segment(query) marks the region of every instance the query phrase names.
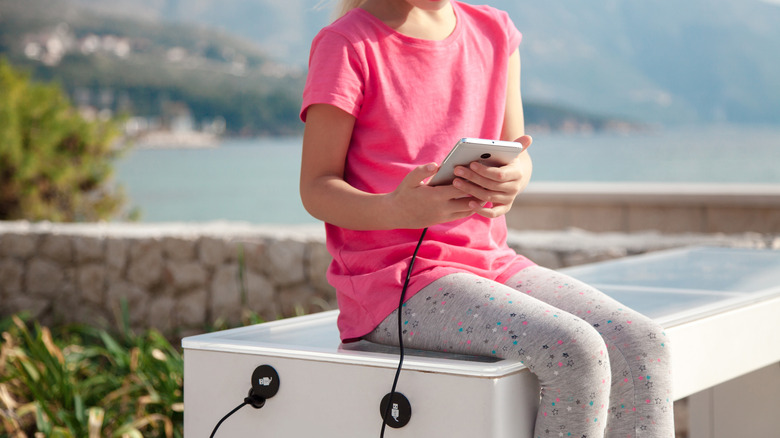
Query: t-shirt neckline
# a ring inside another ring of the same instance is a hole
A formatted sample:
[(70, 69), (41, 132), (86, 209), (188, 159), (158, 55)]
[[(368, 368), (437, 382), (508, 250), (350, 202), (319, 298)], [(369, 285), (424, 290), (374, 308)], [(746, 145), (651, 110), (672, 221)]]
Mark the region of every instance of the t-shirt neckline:
[(422, 46), (436, 47), (445, 46), (450, 44), (457, 39), (462, 27), (462, 15), (459, 10), (459, 6), (456, 1), (451, 1), (456, 20), (455, 28), (447, 37), (441, 40), (434, 40), (418, 38), (406, 35), (394, 29), (369, 12), (361, 8), (355, 8), (356, 11), (367, 18), (381, 29), (388, 35), (398, 39), (404, 43)]

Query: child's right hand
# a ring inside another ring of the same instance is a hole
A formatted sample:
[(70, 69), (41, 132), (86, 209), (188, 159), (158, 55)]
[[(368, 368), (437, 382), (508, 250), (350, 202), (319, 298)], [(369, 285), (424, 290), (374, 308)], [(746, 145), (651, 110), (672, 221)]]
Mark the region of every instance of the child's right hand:
[(418, 229), (467, 217), (475, 213), (469, 204), (474, 198), (467, 196), (460, 190), (450, 185), (432, 187), (427, 185), (424, 181), (435, 174), (439, 167), (434, 162), (417, 167), (409, 172), (393, 192), (389, 193), (388, 197), (397, 227), (407, 229)]

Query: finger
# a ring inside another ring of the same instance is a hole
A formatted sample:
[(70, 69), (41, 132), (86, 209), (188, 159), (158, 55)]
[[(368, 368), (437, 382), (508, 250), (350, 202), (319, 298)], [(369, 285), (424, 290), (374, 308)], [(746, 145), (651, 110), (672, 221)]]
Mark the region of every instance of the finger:
[(478, 162), (474, 162), (470, 164), (468, 170), (474, 173), (473, 174), (463, 173), (469, 175), (468, 179), (478, 184), (483, 185), (479, 182), (486, 182), (486, 180), (500, 183), (514, 181), (518, 180), (522, 178), (522, 169), (517, 163), (518, 159), (504, 166), (486, 166)]
[(414, 187), (422, 184), (424, 180), (432, 176), (436, 173), (438, 169), (438, 165), (434, 163), (429, 163), (424, 165), (418, 166), (408, 173), (402, 182), (402, 184), (407, 185)]
[[(463, 176), (458, 177), (463, 181), (466, 181), (477, 186), (488, 190), (497, 191), (504, 191), (504, 187), (509, 181), (503, 179), (507, 178), (506, 173), (500, 171), (496, 172), (485, 168), (477, 171), (470, 169), (460, 172)], [(483, 174), (478, 173), (483, 171)]]
[(474, 204), (479, 205), (484, 205), (481, 201), (475, 200), (470, 197), (468, 198), (464, 198), (452, 200), (449, 202), (450, 211), (455, 214), (466, 213), (469, 215), (473, 214), (475, 209), (473, 207)]
[(475, 214), (470, 205), (471, 198), (464, 198), (462, 199), (455, 199), (447, 201), (441, 208), (433, 209), (438, 213), (432, 223), (443, 223), (465, 218)]
[[(476, 179), (476, 175), (495, 181), (503, 182), (507, 181), (518, 180), (523, 177), (522, 169), (518, 164), (521, 159), (520, 155), (509, 163), (501, 166), (487, 166), (477, 161), (470, 163), (469, 168), (463, 167), (458, 173), (458, 168), (455, 169), (455, 175), (467, 179), (471, 180), (480, 185), (484, 185)], [(532, 137), (525, 135), (517, 138), (515, 141), (523, 145), (523, 152), (533, 143)], [(469, 170), (475, 173), (468, 172)]]
[(514, 198), (512, 187), (509, 183), (498, 183), (488, 180), (484, 180), (484, 186), (476, 184), (473, 182), (461, 179), (457, 179), (453, 181), (453, 186), (465, 194), (486, 202), (491, 202), (497, 204), (501, 204), (511, 202)]
[(471, 205), (473, 209), (473, 212), (481, 216), (492, 219), (499, 217), (506, 214), (511, 208), (511, 204), (486, 204), (487, 206), (481, 206), (476, 202), (472, 202)]
[(435, 191), (439, 199), (450, 200), (456, 200), (466, 198), (471, 198), (471, 195), (458, 188), (452, 184), (449, 185), (432, 187), (431, 190)]

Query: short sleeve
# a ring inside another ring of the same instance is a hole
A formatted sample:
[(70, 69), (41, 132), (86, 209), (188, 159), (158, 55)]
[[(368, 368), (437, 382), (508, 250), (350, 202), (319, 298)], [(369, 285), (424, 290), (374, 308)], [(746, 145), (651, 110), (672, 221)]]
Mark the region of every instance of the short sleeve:
[(510, 54), (514, 52), (519, 46), (522, 40), (522, 35), (506, 12), (501, 11), (501, 19), (502, 19), (504, 28), (507, 34), (508, 47)]
[(308, 107), (314, 104), (328, 104), (333, 105), (354, 116), (358, 115), (363, 100), (364, 84), (364, 77), (362, 63), (354, 47), (348, 39), (342, 35), (333, 31), (323, 30), (313, 40), (310, 55), (308, 75), (303, 93), (303, 101), (300, 114), (301, 120), (305, 122)]

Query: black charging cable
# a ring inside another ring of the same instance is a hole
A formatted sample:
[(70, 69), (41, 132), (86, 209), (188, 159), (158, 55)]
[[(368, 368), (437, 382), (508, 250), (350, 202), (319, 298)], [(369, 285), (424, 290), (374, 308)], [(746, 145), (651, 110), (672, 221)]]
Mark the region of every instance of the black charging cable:
[(264, 406), (266, 399), (258, 395), (254, 394), (252, 390), (250, 390), (249, 395), (245, 397), (243, 402), (236, 407), (219, 420), (212, 432), (209, 438), (214, 438), (217, 431), (224, 421), (225, 421), (232, 415), (245, 406), (250, 405), (256, 409), (260, 409)]
[[(403, 333), (402, 330), (402, 309), (408, 287), (416, 258), (425, 236), (428, 229), (427, 227), (422, 230), (420, 238), (414, 251), (408, 267), (404, 284), (402, 290), (397, 311), (399, 351), (399, 361), (393, 382), (390, 394), (391, 399), (396, 393), (396, 389), (404, 359)], [(379, 438), (383, 438), (389, 415), (390, 415), (392, 403), (388, 402), (384, 413), (382, 426)]]
[(219, 420), (212, 432), (209, 438), (214, 438), (217, 431), (224, 421), (225, 421), (232, 415), (248, 404), (256, 409), (262, 408), (265, 404), (267, 399), (274, 397), (277, 393), (280, 387), (280, 381), (278, 373), (271, 365), (260, 365), (253, 371), (251, 379), (251, 387), (243, 402), (236, 407)]
[[(219, 420), (209, 438), (213, 438), (223, 422), (246, 405), (250, 405), (257, 409), (261, 408), (265, 405), (266, 399), (274, 396), (279, 391), (279, 376), (275, 369), (269, 365), (261, 365), (254, 370), (251, 381), (252, 387), (244, 401)], [(397, 312), (398, 326), (399, 360), (391, 391), (388, 395), (388, 401), (382, 417), (383, 422), (379, 438), (383, 438), (388, 419), (392, 410), (393, 399), (396, 395), (396, 389), (404, 359), (403, 330), (403, 306), (416, 259), (428, 229), (424, 228), (410, 260), (400, 298)]]

